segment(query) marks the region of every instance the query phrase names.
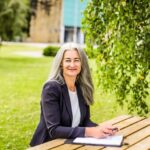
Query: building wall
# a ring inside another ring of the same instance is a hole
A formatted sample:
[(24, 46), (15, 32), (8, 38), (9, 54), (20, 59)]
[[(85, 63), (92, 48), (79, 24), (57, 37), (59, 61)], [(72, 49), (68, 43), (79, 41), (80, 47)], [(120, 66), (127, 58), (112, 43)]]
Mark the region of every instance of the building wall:
[(82, 0), (84, 1), (78, 0), (63, 0), (63, 9), (64, 7), (63, 12), (63, 20), (64, 26), (75, 27), (81, 27), (81, 22), (83, 15), (84, 9), (86, 8), (88, 1), (89, 0)]
[(86, 8), (88, 1), (89, 0), (82, 0), (84, 1), (78, 0), (63, 0), (63, 18), (64, 34), (64, 42), (68, 42), (72, 41), (83, 44), (84, 42), (84, 35), (82, 31), (81, 32), (81, 28), (82, 24), (81, 24), (83, 16), (84, 9)]
[(60, 30), (61, 18), (62, 4), (62, 0), (51, 0), (51, 4), (49, 12), (46, 12), (44, 8), (43, 10), (43, 5), (40, 3), (44, 1), (45, 0), (38, 0), (37, 8), (35, 13), (36, 15), (31, 17), (30, 28), (30, 38), (32, 42), (60, 42)]

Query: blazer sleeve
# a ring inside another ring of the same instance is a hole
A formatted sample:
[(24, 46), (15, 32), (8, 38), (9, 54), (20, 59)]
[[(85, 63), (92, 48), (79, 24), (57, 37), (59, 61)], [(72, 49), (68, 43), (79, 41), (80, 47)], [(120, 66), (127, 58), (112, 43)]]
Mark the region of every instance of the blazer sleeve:
[(61, 111), (60, 113), (59, 102), (61, 94), (61, 89), (59, 84), (54, 82), (49, 82), (47, 83), (46, 83), (43, 89), (42, 94), (41, 107), (42, 105), (42, 111), (44, 118), (45, 123), (49, 133), (51, 139), (60, 138), (70, 138), (83, 137), (85, 133), (85, 128), (83, 127), (74, 127), (76, 128), (62, 126), (60, 123), (61, 118), (60, 117)]

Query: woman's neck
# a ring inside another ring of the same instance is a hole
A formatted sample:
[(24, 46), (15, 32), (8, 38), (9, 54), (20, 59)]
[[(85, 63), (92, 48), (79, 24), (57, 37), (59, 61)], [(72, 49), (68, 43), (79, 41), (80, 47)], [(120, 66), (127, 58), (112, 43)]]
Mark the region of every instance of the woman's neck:
[(74, 78), (64, 77), (65, 81), (67, 86), (70, 91), (76, 91), (76, 88), (75, 83), (76, 79)]

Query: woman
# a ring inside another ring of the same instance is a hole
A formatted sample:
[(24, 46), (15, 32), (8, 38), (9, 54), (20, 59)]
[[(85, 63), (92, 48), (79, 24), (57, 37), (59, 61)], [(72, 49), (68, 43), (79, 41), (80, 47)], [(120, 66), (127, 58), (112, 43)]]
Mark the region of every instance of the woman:
[(95, 123), (90, 120), (90, 112), (89, 107), (93, 102), (93, 85), (92, 81), (87, 57), (84, 51), (77, 44), (73, 43), (66, 43), (61, 47), (56, 56), (53, 63), (50, 77), (43, 87), (41, 103), (41, 112), (40, 121), (31, 141), (30, 145), (33, 146), (40, 144), (53, 139), (60, 138), (65, 138), (88, 137), (93, 137), (100, 138), (115, 134), (114, 127), (111, 125), (107, 125), (99, 126)]

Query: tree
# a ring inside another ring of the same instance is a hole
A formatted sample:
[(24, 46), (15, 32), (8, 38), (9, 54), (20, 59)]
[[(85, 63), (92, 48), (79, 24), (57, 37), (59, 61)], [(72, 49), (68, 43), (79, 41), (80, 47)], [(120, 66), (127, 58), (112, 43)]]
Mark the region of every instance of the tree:
[(83, 30), (86, 34), (86, 39), (87, 51), (92, 57), (96, 57), (98, 72), (99, 85), (103, 87), (104, 90), (110, 91), (114, 91), (118, 103), (123, 107), (126, 103), (130, 113), (136, 113), (140, 115), (146, 115), (149, 111), (148, 104), (146, 103), (146, 99), (149, 94), (150, 58), (150, 5), (149, 0), (91, 0), (87, 6), (84, 13), (83, 26)]
[(27, 30), (27, 24), (28, 26), (27, 20), (27, 16), (29, 12), (28, 3), (28, 1), (26, 0), (21, 1), (19, 0), (6, 0), (4, 1), (0, 1), (0, 37), (4, 40), (12, 40), (16, 37), (14, 36), (22, 36), (23, 31), (26, 30)]

